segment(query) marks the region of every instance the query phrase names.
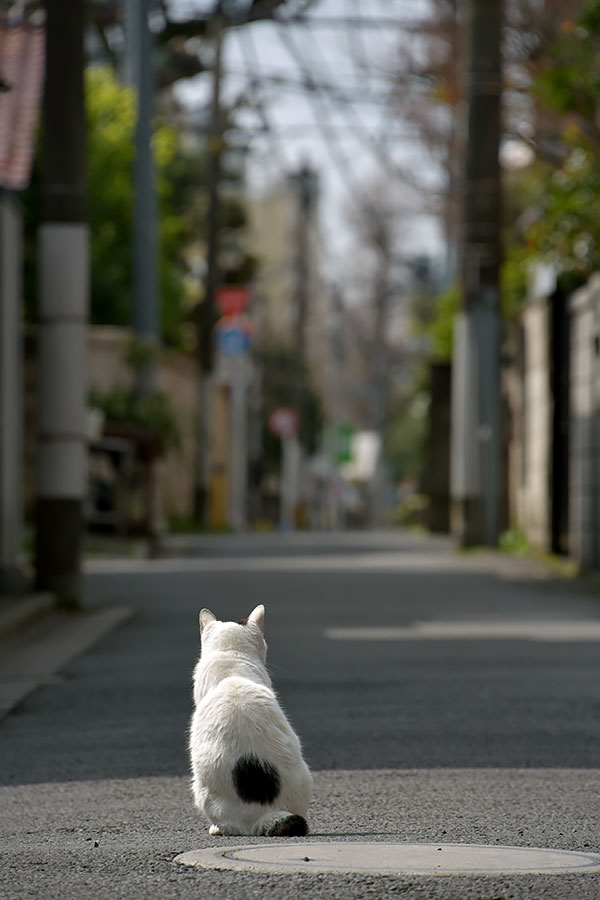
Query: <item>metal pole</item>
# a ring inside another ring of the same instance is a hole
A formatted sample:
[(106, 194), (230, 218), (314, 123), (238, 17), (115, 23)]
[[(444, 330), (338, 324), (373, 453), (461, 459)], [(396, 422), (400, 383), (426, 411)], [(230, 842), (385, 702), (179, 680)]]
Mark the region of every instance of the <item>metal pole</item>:
[(297, 437), (283, 437), (281, 441), (281, 476), (280, 499), (280, 530), (284, 532), (293, 531), (295, 527), (295, 516), (298, 500), (298, 490), (301, 455), (301, 448)]
[(383, 448), (387, 409), (389, 398), (389, 359), (387, 331), (389, 324), (391, 293), (390, 284), (392, 260), (391, 234), (390, 225), (383, 212), (372, 209), (370, 211), (373, 245), (376, 252), (376, 265), (373, 284), (373, 316), (372, 357), (370, 377), (370, 405), (371, 427), (378, 438), (378, 449), (374, 472), (369, 486), (368, 499), (368, 519), (370, 527), (376, 527), (381, 524), (384, 496)]
[(212, 376), (214, 364), (213, 329), (216, 317), (215, 310), (215, 297), (219, 279), (218, 258), (219, 218), (219, 186), (221, 175), (221, 158), (223, 143), (220, 98), (223, 33), (223, 24), (218, 3), (212, 23), (212, 29), (214, 44), (213, 85), (209, 142), (207, 241), (207, 264), (204, 297), (198, 308), (198, 352), (199, 371), (196, 482), (194, 502), (196, 519), (201, 524), (206, 524), (209, 515), (208, 498), (210, 487), (210, 438), (212, 430)]
[[(152, 145), (152, 122), (154, 102), (154, 86), (152, 56), (152, 37), (148, 22), (149, 0), (130, 0), (129, 20), (132, 25), (131, 69), (136, 90), (138, 103), (135, 137), (134, 195), (134, 329), (138, 339), (150, 347), (158, 345), (160, 334), (158, 291), (158, 263), (157, 212)], [(155, 380), (155, 368), (150, 362), (138, 372), (138, 390), (143, 393), (152, 391)]]
[(39, 312), (37, 488), (35, 562), (37, 587), (54, 592), (61, 605), (79, 606), (83, 593), (80, 574), (83, 499), (86, 486), (86, 349), (89, 278), (89, 238), (85, 215), (85, 152), (84, 55), (83, 34), (85, 15), (84, 0), (46, 0), (46, 83), (43, 114), (44, 132), (42, 175), (42, 220), (39, 239)]
[(230, 434), (232, 438), (230, 445), (230, 506), (229, 513), (230, 523), (235, 531), (245, 530), (247, 523), (248, 442), (247, 413), (248, 373), (249, 361), (243, 356), (232, 361), (230, 400)]

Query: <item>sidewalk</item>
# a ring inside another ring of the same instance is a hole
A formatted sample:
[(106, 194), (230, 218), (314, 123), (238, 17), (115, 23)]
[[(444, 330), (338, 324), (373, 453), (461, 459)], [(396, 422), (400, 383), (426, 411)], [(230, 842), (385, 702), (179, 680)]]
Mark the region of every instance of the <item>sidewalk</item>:
[(73, 659), (82, 654), (110, 631), (133, 615), (133, 610), (127, 607), (100, 609), (86, 609), (76, 613), (69, 613), (55, 609), (53, 597), (47, 593), (0, 599), (0, 721), (40, 686), (48, 682)]

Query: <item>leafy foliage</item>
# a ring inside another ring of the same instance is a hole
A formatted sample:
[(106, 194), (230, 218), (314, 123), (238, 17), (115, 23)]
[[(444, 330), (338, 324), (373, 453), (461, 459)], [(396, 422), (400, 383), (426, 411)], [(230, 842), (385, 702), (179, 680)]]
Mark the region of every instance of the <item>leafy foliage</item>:
[[(136, 109), (134, 91), (118, 83), (110, 66), (93, 66), (86, 71), (88, 213), (90, 229), (91, 301), (91, 321), (95, 324), (131, 326), (133, 312), (133, 235), (133, 185), (132, 178)], [(191, 240), (196, 223), (191, 214), (190, 184), (196, 193), (201, 189), (202, 168), (196, 160), (193, 180), (191, 161), (187, 160), (179, 144), (176, 130), (159, 120), (156, 125), (153, 144), (157, 174), (157, 190), (159, 211), (158, 267), (163, 339), (172, 344), (180, 342), (180, 327), (199, 294), (198, 288), (191, 292), (186, 277), (188, 267), (184, 255), (184, 249)], [(26, 232), (25, 273), (26, 317), (33, 321), (36, 316), (37, 284), (37, 228), (40, 219), (41, 195), (40, 154), (43, 138), (41, 134), (31, 185), (23, 196)], [(187, 165), (186, 181), (178, 173)]]
[(180, 428), (169, 397), (162, 392), (155, 391), (141, 395), (132, 388), (120, 385), (107, 392), (92, 390), (88, 398), (90, 407), (102, 411), (108, 421), (139, 429), (156, 440), (161, 455), (172, 449), (179, 449), (181, 445), (181, 435)]
[[(92, 239), (91, 249), (92, 285), (92, 320), (98, 324), (130, 325), (132, 320), (132, 292), (133, 250), (132, 241), (134, 137), (136, 112), (135, 97), (131, 89), (118, 83), (109, 67), (93, 67), (87, 71), (88, 165), (89, 216)], [(186, 312), (185, 261), (181, 251), (191, 236), (188, 225), (190, 217), (189, 201), (180, 180), (171, 177), (173, 170), (180, 171), (185, 161), (174, 129), (159, 120), (155, 126), (153, 145), (156, 170), (156, 189), (159, 208), (158, 266), (163, 338), (170, 343), (177, 343), (179, 325)], [(200, 188), (197, 175), (194, 186)]]
[(389, 412), (384, 445), (386, 458), (392, 469), (394, 480), (410, 477), (418, 480), (422, 472), (427, 424), (428, 397), (426, 391), (418, 391), (408, 396), (398, 397)]
[[(205, 11), (192, 11), (194, 4), (187, 4), (191, 12), (183, 19), (178, 4), (161, 2), (160, 13), (154, 16), (153, 31), (156, 46), (157, 80), (160, 88), (165, 88), (182, 79), (192, 78), (212, 67), (210, 40), (217, 16), (225, 28), (234, 27), (238, 28), (252, 22), (275, 18), (279, 12), (284, 17), (286, 13), (302, 14), (314, 0), (252, 0), (244, 3), (213, 0), (212, 9)], [(124, 40), (121, 4), (118, 0), (88, 0), (90, 23), (97, 36), (98, 51), (104, 61), (116, 64), (122, 51)], [(41, 5), (40, 0), (28, 0), (28, 5), (32, 10)]]
[(563, 21), (561, 36), (534, 84), (534, 92), (540, 104), (555, 114), (559, 130), (555, 137), (553, 163), (538, 161), (521, 174), (512, 196), (520, 192), (522, 204), (526, 204), (520, 234), (514, 231), (509, 236), (509, 249), (504, 275), (504, 288), (513, 307), (518, 291), (523, 297), (528, 265), (535, 258), (553, 265), (567, 286), (576, 286), (600, 268), (600, 125), (597, 112), (600, 102), (600, 0), (586, 0), (578, 21)]
[[(110, 66), (93, 66), (86, 71), (88, 212), (91, 243), (91, 320), (93, 324), (130, 327), (133, 319), (133, 214), (134, 192), (133, 177), (136, 106), (134, 90), (118, 82)], [(195, 305), (202, 299), (202, 285), (193, 263), (204, 256), (203, 238), (206, 219), (206, 154), (202, 147), (186, 142), (174, 127), (157, 118), (153, 137), (158, 211), (157, 260), (149, 260), (148, 265), (157, 265), (161, 318), (161, 337), (167, 344), (190, 346), (194, 331), (192, 323)], [(28, 320), (35, 320), (37, 288), (36, 232), (40, 215), (40, 163), (39, 152), (32, 182), (24, 197), (26, 228), (26, 312)], [(233, 263), (227, 266), (226, 279), (232, 283), (246, 283), (254, 272), (255, 260), (244, 252), (238, 233), (245, 227), (245, 213), (242, 203), (234, 196), (229, 196), (221, 209), (220, 221), (222, 240), (236, 245), (237, 252)], [(227, 170), (223, 177), (228, 184), (237, 183), (241, 192), (240, 175), (234, 170)]]

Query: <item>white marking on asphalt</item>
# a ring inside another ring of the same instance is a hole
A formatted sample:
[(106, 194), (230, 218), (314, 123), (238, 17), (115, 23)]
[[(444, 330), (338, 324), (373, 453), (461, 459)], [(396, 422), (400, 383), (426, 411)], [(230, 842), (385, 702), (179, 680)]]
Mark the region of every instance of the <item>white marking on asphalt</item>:
[(307, 874), (331, 873), (338, 874), (350, 873), (382, 875), (426, 875), (430, 876), (520, 874), (600, 874), (600, 854), (536, 848), (458, 844), (439, 844), (356, 842), (317, 842), (289, 843), (280, 841), (276, 843), (244, 846), (233, 848), (221, 845), (186, 852), (176, 857), (175, 862), (204, 869), (233, 869), (268, 873), (281, 872), (303, 872)]
[[(301, 571), (309, 574), (326, 571), (343, 572), (363, 571), (440, 573), (449, 572), (468, 574), (479, 572), (492, 574), (500, 578), (516, 578), (512, 560), (491, 556), (464, 558), (452, 553), (433, 551), (429, 552), (417, 552), (325, 554), (313, 554), (270, 556), (173, 557), (155, 559), (137, 558), (89, 558), (84, 561), (84, 571), (91, 574), (141, 574), (199, 572), (221, 572), (230, 573), (250, 571), (278, 572)], [(530, 570), (524, 576), (527, 581), (549, 577), (543, 572)]]
[(341, 641), (388, 641), (427, 640), (525, 640), (541, 642), (600, 642), (600, 620), (518, 620), (420, 621), (405, 627), (384, 626), (380, 627), (339, 627), (327, 629), (324, 634), (327, 639)]

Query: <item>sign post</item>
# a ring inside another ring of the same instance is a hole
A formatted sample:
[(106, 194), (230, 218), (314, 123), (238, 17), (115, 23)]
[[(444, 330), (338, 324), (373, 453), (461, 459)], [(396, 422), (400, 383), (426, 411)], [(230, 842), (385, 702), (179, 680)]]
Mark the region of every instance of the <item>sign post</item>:
[(217, 376), (228, 385), (228, 418), (227, 441), (228, 446), (227, 517), (230, 525), (236, 531), (245, 530), (247, 523), (248, 437), (248, 395), (251, 375), (249, 354), (254, 327), (252, 321), (246, 313), (251, 299), (250, 289), (244, 285), (223, 285), (217, 288), (215, 296), (216, 305), (222, 316), (215, 325), (214, 336), (218, 359)]
[(291, 407), (282, 406), (275, 409), (269, 417), (269, 429), (281, 440), (281, 476), (280, 499), (280, 531), (289, 531), (294, 530), (295, 521), (295, 512), (298, 500), (298, 496), (300, 461), (300, 449), (298, 440), (299, 422), (299, 416), (296, 410)]

